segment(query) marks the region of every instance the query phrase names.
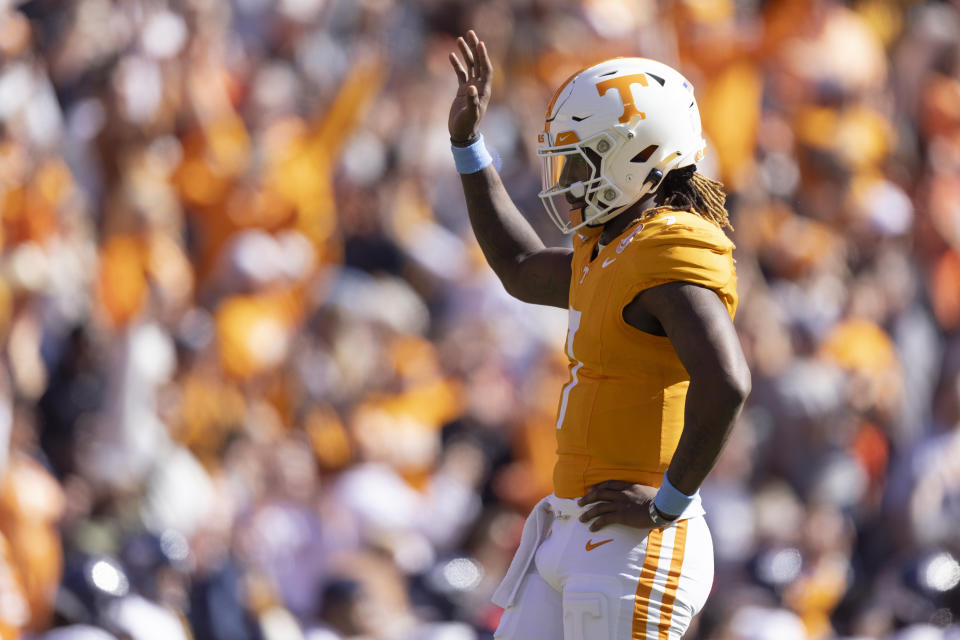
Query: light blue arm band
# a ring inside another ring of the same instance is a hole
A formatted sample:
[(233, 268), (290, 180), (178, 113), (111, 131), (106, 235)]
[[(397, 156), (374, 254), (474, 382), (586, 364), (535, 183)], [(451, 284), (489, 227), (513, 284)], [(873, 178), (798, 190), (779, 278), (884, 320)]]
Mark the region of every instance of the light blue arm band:
[(465, 147), (459, 147), (451, 145), (451, 148), (458, 173), (463, 174), (469, 174), (476, 173), (492, 163), (493, 160), (484, 143), (483, 135), (479, 134), (478, 138), (472, 145)]
[(654, 503), (658, 510), (666, 515), (675, 516), (681, 515), (690, 504), (695, 500), (699, 493), (699, 490), (692, 495), (686, 495), (672, 485), (669, 480), (665, 471), (662, 483), (654, 499)]

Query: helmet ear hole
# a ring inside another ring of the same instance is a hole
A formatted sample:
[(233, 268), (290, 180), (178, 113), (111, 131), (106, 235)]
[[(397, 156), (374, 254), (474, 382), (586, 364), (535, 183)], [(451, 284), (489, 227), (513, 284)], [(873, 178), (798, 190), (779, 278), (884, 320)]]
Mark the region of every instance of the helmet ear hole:
[(644, 149), (634, 156), (631, 160), (631, 162), (638, 163), (643, 163), (647, 161), (650, 157), (659, 147), (659, 145), (650, 145)]

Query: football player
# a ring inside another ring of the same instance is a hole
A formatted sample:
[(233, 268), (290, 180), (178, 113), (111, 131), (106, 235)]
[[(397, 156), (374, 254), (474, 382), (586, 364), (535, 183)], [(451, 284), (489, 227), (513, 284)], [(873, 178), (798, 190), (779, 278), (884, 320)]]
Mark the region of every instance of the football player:
[(737, 303), (733, 245), (721, 228), (729, 226), (721, 185), (695, 172), (705, 148), (693, 87), (678, 71), (645, 58), (615, 58), (574, 73), (556, 92), (547, 109), (537, 152), (542, 164), (542, 200), (551, 219), (572, 238), (572, 248), (548, 248), (516, 208), (492, 164), (478, 128), (490, 100), (493, 67), (484, 43), (470, 30), (449, 58), (460, 84), (449, 114), (449, 131), (473, 230), (486, 258), (510, 294), (524, 301), (568, 309), (569, 319), (566, 347), (571, 377), (560, 393), (556, 426), (558, 459), (554, 470), (554, 493), (539, 503), (527, 519), (520, 547), (493, 601), (506, 608), (495, 638), (533, 640), (627, 640), (681, 637), (704, 604), (713, 582), (712, 544), (697, 491), (719, 455), (750, 389), (750, 375), (732, 321)]

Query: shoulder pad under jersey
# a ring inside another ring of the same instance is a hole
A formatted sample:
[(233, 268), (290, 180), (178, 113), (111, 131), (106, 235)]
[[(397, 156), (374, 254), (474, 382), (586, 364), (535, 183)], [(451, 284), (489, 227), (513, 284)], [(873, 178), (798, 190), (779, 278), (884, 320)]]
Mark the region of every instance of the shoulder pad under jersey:
[(629, 260), (633, 277), (637, 282), (659, 282), (681, 280), (715, 289), (723, 288), (734, 275), (734, 265), (732, 255), (733, 243), (716, 224), (696, 214), (683, 211), (667, 211), (656, 215), (643, 223), (643, 228), (630, 236), (625, 236), (626, 246), (616, 248)]

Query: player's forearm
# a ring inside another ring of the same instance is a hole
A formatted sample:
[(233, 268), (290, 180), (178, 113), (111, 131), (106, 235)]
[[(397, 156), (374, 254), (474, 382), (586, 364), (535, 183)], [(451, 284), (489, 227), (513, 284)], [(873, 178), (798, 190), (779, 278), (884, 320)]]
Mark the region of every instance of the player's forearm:
[(730, 434), (750, 389), (750, 378), (748, 370), (735, 376), (719, 377), (702, 381), (692, 380), (686, 396), (684, 429), (667, 472), (670, 483), (684, 494), (691, 495), (695, 493), (715, 464)]
[(544, 248), (542, 240), (516, 207), (503, 185), (496, 170), (491, 165), (478, 172), (460, 175), (473, 231), (488, 263), (509, 290), (516, 285), (517, 272), (525, 257)]

